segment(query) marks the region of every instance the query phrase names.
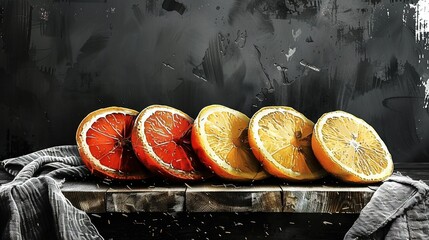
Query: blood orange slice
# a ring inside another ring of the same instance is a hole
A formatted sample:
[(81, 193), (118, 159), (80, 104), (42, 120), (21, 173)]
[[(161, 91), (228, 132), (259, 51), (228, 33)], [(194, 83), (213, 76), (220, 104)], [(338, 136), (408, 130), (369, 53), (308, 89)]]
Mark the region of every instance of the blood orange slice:
[(193, 119), (189, 116), (181, 111), (168, 106), (157, 105), (153, 105), (144, 109), (137, 117), (132, 133), (132, 143), (134, 151), (140, 160), (149, 170), (167, 177), (178, 180), (198, 180), (209, 176), (208, 172), (198, 160), (191, 147), (190, 136), (193, 123)]
[(128, 180), (138, 180), (147, 178), (150, 174), (138, 160), (132, 149), (130, 138), (134, 120), (138, 113), (137, 111), (120, 107), (109, 107), (94, 111), (89, 114), (83, 119), (78, 128), (76, 134), (76, 139), (80, 155), (83, 161), (92, 173), (113, 179)]

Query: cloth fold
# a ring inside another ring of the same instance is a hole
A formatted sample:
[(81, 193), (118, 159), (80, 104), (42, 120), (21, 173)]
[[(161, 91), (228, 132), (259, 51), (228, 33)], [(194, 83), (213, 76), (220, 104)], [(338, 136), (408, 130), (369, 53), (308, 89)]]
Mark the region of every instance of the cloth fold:
[(15, 158), (6, 159), (0, 162), (0, 168), (14, 177), (13, 180), (0, 186), (0, 233), (1, 239), (22, 240), (29, 239), (33, 240), (42, 239), (59, 239), (63, 240), (82, 239), (103, 239), (95, 227), (91, 222), (89, 216), (84, 212), (76, 208), (65, 198), (60, 189), (61, 183), (61, 179), (78, 179), (82, 180), (89, 176), (91, 172), (82, 164), (76, 145), (53, 147)]
[(428, 185), (421, 181), (417, 181), (396, 172), (382, 184), (373, 195), (369, 203), (364, 207), (359, 216), (344, 238), (345, 240), (364, 239), (374, 239), (405, 240), (409, 239), (418, 240), (425, 240), (429, 239), (429, 189)]

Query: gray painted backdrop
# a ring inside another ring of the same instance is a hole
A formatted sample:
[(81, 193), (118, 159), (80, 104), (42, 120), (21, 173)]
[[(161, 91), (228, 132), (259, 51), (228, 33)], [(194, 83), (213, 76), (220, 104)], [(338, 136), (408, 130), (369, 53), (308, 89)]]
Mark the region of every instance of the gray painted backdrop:
[(276, 0), (263, 1), (253, 0), (220, 1), (184, 0), (180, 3), (170, 0), (0, 0), (0, 156), (4, 158), (55, 145), (73, 144), (76, 127), (86, 114), (98, 108), (114, 105), (123, 106), (140, 110), (151, 104), (166, 104), (179, 108), (195, 118), (201, 108), (212, 103), (224, 104), (250, 115), (264, 105), (289, 105), (300, 111), (314, 121), (325, 112), (340, 109), (353, 113), (373, 125), (387, 144), (396, 162), (429, 160), (429, 114), (427, 104), (429, 70), (428, 66), (427, 27), (422, 10), (427, 1), (333, 0), (308, 1)]

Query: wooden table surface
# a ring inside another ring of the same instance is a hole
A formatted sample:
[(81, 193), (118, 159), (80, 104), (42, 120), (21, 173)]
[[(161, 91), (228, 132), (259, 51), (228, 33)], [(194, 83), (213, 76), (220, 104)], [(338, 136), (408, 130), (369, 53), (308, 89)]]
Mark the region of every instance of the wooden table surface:
[[(318, 182), (297, 184), (289, 183), (274, 179), (258, 182), (244, 184), (232, 183), (226, 183), (219, 181), (199, 183), (169, 183), (149, 182), (113, 183), (104, 181), (86, 182), (65, 182), (61, 190), (72, 204), (88, 213), (124, 213), (147, 212), (193, 212), (197, 213), (212, 212), (261, 212), (268, 213), (272, 212), (299, 213), (344, 213), (357, 214), (366, 205), (379, 185), (359, 186), (341, 183), (329, 178)], [(395, 170), (414, 179), (429, 183), (429, 163), (401, 163), (395, 165)]]

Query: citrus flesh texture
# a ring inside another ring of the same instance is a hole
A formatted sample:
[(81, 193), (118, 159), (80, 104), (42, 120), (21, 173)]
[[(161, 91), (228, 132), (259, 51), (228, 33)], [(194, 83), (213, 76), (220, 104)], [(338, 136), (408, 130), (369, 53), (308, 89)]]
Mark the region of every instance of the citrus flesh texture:
[(158, 105), (153, 105), (144, 109), (137, 117), (132, 133), (132, 143), (134, 151), (140, 160), (147, 168), (153, 172), (175, 180), (197, 180), (209, 177), (209, 172), (199, 161), (192, 148), (190, 139), (193, 123), (193, 119), (181, 111), (168, 106)]
[(250, 121), (249, 128), (249, 143), (256, 158), (262, 162), (265, 169), (272, 175), (283, 179), (295, 181), (306, 181), (319, 179), (325, 176), (326, 172), (320, 165), (314, 155), (311, 148), (311, 140), (314, 124), (302, 114), (292, 108), (283, 106), (271, 106), (262, 108), (254, 114)]
[(341, 180), (348, 182), (365, 184), (383, 181), (393, 173), (393, 163), (391, 155), (386, 146), (375, 130), (363, 120), (351, 114), (341, 111), (334, 111), (323, 115), (316, 124), (312, 140), (313, 151), (321, 164), (326, 170)]
[(139, 112), (134, 110), (120, 107), (110, 107), (97, 110), (87, 115), (81, 122), (76, 133), (76, 139), (80, 155), (83, 161), (92, 173), (109, 178), (123, 180), (138, 180), (147, 178), (150, 174), (138, 160), (133, 151), (131, 144), (131, 132), (134, 120)]
[(218, 176), (224, 179), (241, 181), (258, 180), (263, 179), (269, 176), (263, 169), (261, 165), (253, 155), (248, 142), (248, 129), (249, 119), (245, 114), (227, 107), (219, 105), (211, 105), (202, 109), (195, 120), (191, 138), (193, 147), (201, 161)]

